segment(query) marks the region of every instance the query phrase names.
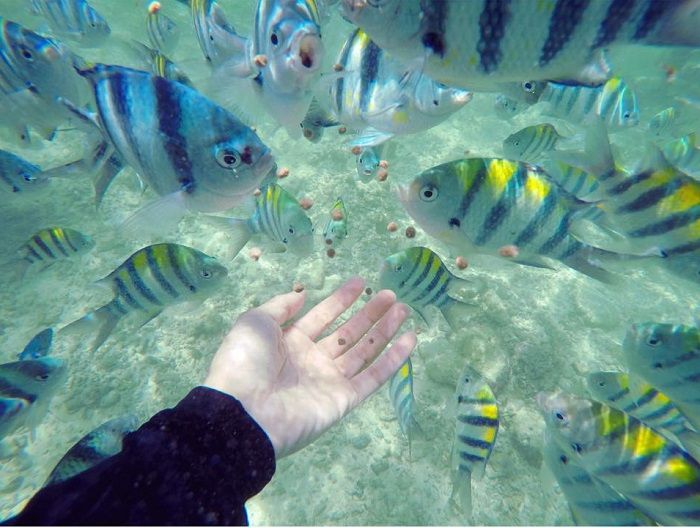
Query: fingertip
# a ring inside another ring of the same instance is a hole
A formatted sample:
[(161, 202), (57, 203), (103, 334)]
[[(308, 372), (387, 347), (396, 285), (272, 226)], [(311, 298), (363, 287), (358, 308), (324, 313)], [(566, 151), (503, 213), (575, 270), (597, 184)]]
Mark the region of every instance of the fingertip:
[(365, 279), (360, 276), (354, 276), (348, 279), (344, 285), (346, 287), (359, 290), (363, 290), (365, 286)]
[(375, 297), (385, 297), (392, 302), (396, 302), (396, 295), (394, 291), (389, 289), (383, 289), (379, 291), (378, 291)]

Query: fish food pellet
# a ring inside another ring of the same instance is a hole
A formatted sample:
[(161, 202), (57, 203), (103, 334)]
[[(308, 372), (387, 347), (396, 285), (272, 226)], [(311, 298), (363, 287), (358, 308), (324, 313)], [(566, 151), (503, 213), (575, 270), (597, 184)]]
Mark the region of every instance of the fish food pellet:
[(371, 288), (369, 287), (365, 289), (365, 294), (367, 295), (371, 295), (373, 292)]
[(340, 346), (344, 346), (346, 344), (346, 340), (342, 338), (339, 338), (338, 341), (338, 345)]
[(334, 258), (336, 254), (336, 253), (335, 249), (331, 248), (329, 248), (326, 252), (327, 256), (330, 258)]
[(304, 288), (303, 284), (299, 282), (295, 282), (293, 285), (293, 290), (294, 292), (299, 293), (303, 291), (304, 289)]
[(262, 254), (262, 253), (261, 249), (257, 247), (254, 247), (249, 250), (248, 254), (251, 259), (255, 261), (258, 261)]
[(416, 235), (416, 231), (414, 227), (412, 226), (410, 226), (406, 228), (405, 232), (405, 236), (408, 238), (414, 238)]
[(286, 167), (282, 167), (277, 170), (276, 175), (278, 179), (282, 179), (288, 177), (290, 172), (288, 168)]
[(387, 231), (392, 232), (396, 232), (398, 229), (398, 225), (395, 223), (397, 222), (390, 222), (387, 226)]
[(361, 152), (361, 148), (358, 146), (353, 146), (351, 150), (352, 154), (357, 155), (359, 155)]
[(311, 198), (305, 197), (299, 201), (300, 206), (305, 210), (306, 210), (310, 209), (313, 205), (313, 201)]
[(383, 182), (384, 180), (385, 182), (388, 177), (388, 171), (384, 168), (380, 168), (377, 172), (377, 180)]
[(456, 266), (460, 269), (465, 269), (468, 267), (468, 263), (466, 259), (462, 256), (458, 256), (457, 258), (456, 256), (455, 262)]

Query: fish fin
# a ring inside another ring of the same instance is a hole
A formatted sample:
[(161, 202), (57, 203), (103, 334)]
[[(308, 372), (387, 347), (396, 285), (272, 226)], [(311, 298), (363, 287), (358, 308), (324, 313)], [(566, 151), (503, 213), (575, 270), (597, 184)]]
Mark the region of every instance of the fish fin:
[(452, 297), (448, 296), (448, 300), (440, 309), (451, 329), (455, 332), (465, 327), (465, 323), (476, 313), (478, 306), (461, 301)]
[(3, 263), (0, 266), (0, 270), (3, 275), (7, 275), (11, 282), (23, 280), (32, 264), (30, 261), (24, 258), (16, 258)]
[(250, 239), (252, 234), (250, 230), (246, 219), (232, 218), (208, 215), (201, 216), (206, 222), (227, 234), (231, 240), (231, 246), (229, 251), (231, 260), (236, 256)]
[(254, 61), (253, 48), (253, 41), (234, 33), (230, 33), (229, 42), (233, 42), (232, 50), (232, 55), (220, 64), (216, 66), (216, 74), (220, 76), (232, 76), (240, 78), (251, 78), (258, 74), (259, 70)]
[(18, 360), (35, 359), (48, 355), (50, 350), (53, 338), (53, 329), (49, 327), (39, 332), (31, 339), (18, 356)]
[(609, 173), (615, 169), (615, 165), (606, 127), (604, 121), (600, 120), (595, 120), (597, 121), (588, 128), (585, 139), (585, 152), (561, 151), (554, 151), (550, 153), (550, 157), (586, 171), (595, 176), (601, 176)]
[[(95, 202), (97, 207), (100, 206), (109, 187), (124, 167), (124, 164), (116, 153), (115, 153), (102, 164), (94, 176), (93, 183), (95, 194)], [(140, 185), (141, 195), (145, 190), (145, 186), (141, 179), (137, 174), (137, 178)]]
[(137, 211), (124, 221), (121, 227), (122, 232), (128, 236), (136, 238), (144, 235), (158, 235), (169, 231), (175, 228), (187, 211), (185, 203), (186, 196), (183, 191), (179, 191), (162, 197), (148, 204)]
[(505, 260), (510, 260), (519, 264), (542, 269), (555, 269), (549, 262), (542, 257), (535, 255), (528, 255), (528, 256), (508, 258)]
[(123, 316), (118, 314), (116, 309), (113, 309), (110, 303), (89, 313), (83, 317), (67, 325), (59, 330), (58, 336), (68, 335), (82, 337), (87, 335), (96, 334), (90, 348), (90, 352), (95, 352), (104, 342), (112, 332)]
[(146, 319), (142, 321), (139, 327), (143, 327), (151, 321), (156, 317), (161, 314), (163, 310), (159, 310), (154, 313), (150, 314)]
[(596, 52), (592, 61), (585, 65), (577, 74), (570, 78), (566, 79), (555, 79), (552, 81), (562, 84), (574, 85), (592, 87), (599, 87), (609, 80), (612, 75), (611, 66), (605, 50), (601, 49)]
[(620, 282), (618, 276), (602, 267), (599, 262), (600, 257), (615, 255), (619, 257), (619, 254), (590, 246), (584, 246), (584, 249), (578, 251), (572, 256), (562, 260), (562, 262), (573, 269), (591, 277), (604, 283), (614, 285)]
[(52, 178), (63, 178), (70, 179), (76, 176), (82, 176), (86, 171), (84, 160), (80, 159), (60, 166), (45, 170), (40, 173), (40, 176), (47, 179)]
[(97, 128), (102, 135), (102, 130), (97, 113), (79, 107), (70, 101), (62, 97), (58, 97), (58, 102), (64, 105), (77, 119), (76, 125), (80, 128), (89, 133), (94, 133), (94, 129)]
[(471, 518), (472, 510), (471, 476), (470, 472), (457, 469), (453, 473), (453, 487), (451, 499), (454, 502), (454, 497), (459, 497), (459, 503), (462, 510), (468, 518)]
[(393, 138), (396, 134), (380, 131), (372, 127), (368, 127), (361, 131), (357, 137), (350, 142), (350, 146), (366, 147), (377, 146)]
[(426, 436), (424, 431), (420, 425), (415, 418), (416, 417), (411, 416), (409, 421), (407, 434), (409, 449), (409, 461), (412, 460), (412, 443), (414, 439), (418, 438), (425, 439)]

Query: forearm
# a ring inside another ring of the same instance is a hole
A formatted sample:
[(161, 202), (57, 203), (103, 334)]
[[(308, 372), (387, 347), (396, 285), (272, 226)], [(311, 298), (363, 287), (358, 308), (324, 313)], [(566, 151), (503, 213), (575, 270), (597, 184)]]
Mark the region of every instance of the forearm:
[(274, 450), (267, 436), (234, 398), (209, 388), (197, 387), (174, 408), (162, 411), (125, 439), (120, 453), (85, 472), (57, 485), (43, 489), (34, 496), (22, 513), (9, 522), (15, 524), (242, 524), (247, 522), (244, 506), (245, 501), (260, 491), (269, 481), (275, 469)]

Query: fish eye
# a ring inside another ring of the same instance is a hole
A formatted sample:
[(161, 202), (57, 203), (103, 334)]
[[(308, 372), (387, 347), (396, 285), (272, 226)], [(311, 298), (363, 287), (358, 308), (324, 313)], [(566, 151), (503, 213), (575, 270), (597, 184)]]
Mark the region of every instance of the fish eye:
[(572, 447), (577, 453), (581, 453), (583, 450), (582, 446), (581, 445), (577, 443), (573, 443), (572, 446)]
[(402, 271), (403, 267), (401, 264), (394, 266), (394, 271), (397, 272), (398, 272)]
[(438, 106), (439, 104), (438, 100), (437, 99), (433, 99), (433, 101), (432, 101), (434, 106)]
[(623, 115), (623, 119), (629, 119), (631, 116), (632, 115), (628, 112), (625, 112)]
[(534, 90), (534, 83), (530, 81), (527, 81), (522, 83), (522, 88), (527, 92), (532, 93)]
[(661, 339), (660, 339), (653, 334), (647, 338), (646, 343), (650, 346), (654, 347), (658, 345), (661, 341)]
[(554, 415), (558, 421), (563, 422), (567, 421), (566, 420), (565, 415), (562, 413), (558, 411), (557, 410)]
[(210, 278), (213, 276), (212, 272), (205, 268), (201, 270), (201, 276), (206, 279)]
[(44, 381), (48, 380), (49, 376), (47, 373), (43, 373), (45, 374), (40, 374), (34, 377), (38, 381)]
[(427, 202), (431, 202), (437, 199), (439, 193), (436, 187), (431, 184), (427, 184), (421, 188), (420, 193), (420, 200)]
[(36, 179), (33, 175), (25, 173), (25, 174), (22, 175), (24, 180), (27, 182), (32, 182), (36, 180)]
[(240, 164), (241, 157), (236, 151), (228, 149), (217, 151), (216, 156), (216, 160), (219, 165), (225, 168), (232, 169), (236, 167)]
[(602, 381), (602, 380), (598, 382), (598, 385), (601, 387), (605, 387), (605, 385), (606, 385), (604, 381)]
[(657, 362), (652, 365), (653, 370), (654, 369), (659, 369), (663, 368), (663, 364), (661, 362)]
[(290, 235), (294, 235), (295, 234), (295, 230), (294, 230), (293, 226), (290, 226), (288, 230), (288, 231)]
[(270, 37), (270, 40), (272, 44), (276, 46), (279, 42), (279, 38), (276, 33), (277, 32), (273, 32)]
[(21, 55), (26, 59), (30, 61), (33, 61), (34, 57), (33, 53), (29, 49), (25, 47), (21, 47)]
[(469, 383), (470, 381), (469, 377), (465, 377), (464, 380), (465, 383)]
[(560, 457), (560, 461), (564, 464), (566, 464), (568, 463), (568, 459), (565, 455), (561, 455)]

